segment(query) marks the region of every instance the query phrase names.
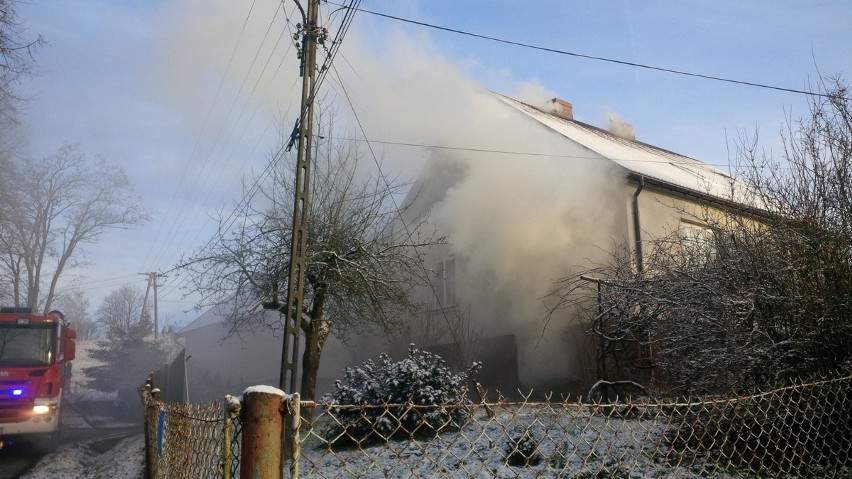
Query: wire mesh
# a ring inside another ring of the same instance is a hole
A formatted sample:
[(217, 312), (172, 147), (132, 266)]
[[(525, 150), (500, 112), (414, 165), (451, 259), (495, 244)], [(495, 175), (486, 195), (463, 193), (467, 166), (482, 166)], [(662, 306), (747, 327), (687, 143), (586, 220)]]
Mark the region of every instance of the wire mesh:
[[(541, 477), (614, 478), (643, 477), (852, 477), (852, 376), (818, 381), (747, 395), (689, 401), (635, 401), (608, 403), (531, 401), (429, 406), (409, 404), (345, 405), (300, 401), (301, 421), (294, 421), (296, 442), (292, 448), (298, 463), (284, 463), (284, 476), (325, 478), (486, 477), (514, 478)], [(168, 404), (150, 399), (146, 401), (147, 453), (155, 458), (150, 477), (171, 478), (238, 477), (243, 423), (236, 403)]]
[(191, 478), (222, 477), (225, 413), (222, 402), (213, 402), (205, 404), (187, 404), (167, 403), (148, 398), (146, 402), (146, 449), (149, 460), (150, 475), (155, 478)]
[(343, 478), (354, 477), (555, 477), (612, 478), (639, 477), (852, 477), (852, 426), (850, 394), (852, 379), (848, 377), (803, 384), (745, 396), (674, 402), (626, 402), (606, 404), (575, 402), (502, 402), (464, 406), (422, 406), (407, 404), (356, 406), (302, 402), (303, 409), (313, 410), (317, 417), (302, 417), (300, 465), (301, 477)]

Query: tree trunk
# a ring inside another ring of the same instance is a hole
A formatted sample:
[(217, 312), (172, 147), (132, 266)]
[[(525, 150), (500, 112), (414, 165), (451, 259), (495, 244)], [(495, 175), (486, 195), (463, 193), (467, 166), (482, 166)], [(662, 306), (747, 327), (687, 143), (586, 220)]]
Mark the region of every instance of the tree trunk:
[(315, 401), (317, 376), (323, 349), (331, 329), (331, 322), (324, 320), (324, 304), (326, 285), (319, 282), (312, 285), (315, 292), (310, 313), (311, 323), (302, 329), (305, 334), (305, 348), (302, 359), (301, 396), (304, 400)]
[(304, 400), (315, 400), (318, 371), (320, 364), (322, 351), (330, 331), (329, 325), (322, 325), (327, 322), (323, 320), (313, 320), (305, 339), (305, 349), (303, 355), (303, 359), (301, 385), (301, 395)]

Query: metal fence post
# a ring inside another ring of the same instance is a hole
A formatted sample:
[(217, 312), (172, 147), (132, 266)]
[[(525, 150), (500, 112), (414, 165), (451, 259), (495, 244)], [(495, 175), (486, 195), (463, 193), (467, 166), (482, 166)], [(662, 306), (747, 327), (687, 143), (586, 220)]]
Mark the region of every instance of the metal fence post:
[(250, 387), (244, 393), (242, 439), (240, 469), (240, 479), (271, 479), (283, 477), (283, 459), (281, 441), (283, 431), (282, 408), (282, 395), (270, 392), (260, 391), (252, 391)]
[(231, 395), (227, 395), (225, 399), (225, 419), (223, 427), (222, 470), (222, 475), (223, 479), (231, 479), (232, 467), (233, 431), (233, 423), (235, 419), (239, 417), (241, 410), (241, 403)]
[(150, 454), (149, 451), (152, 446), (150, 431), (150, 424), (149, 420), (148, 407), (151, 396), (152, 382), (152, 377), (149, 375), (144, 385), (139, 392), (142, 403), (143, 421), (144, 426), (145, 456), (145, 479), (153, 479), (153, 474)]
[(301, 410), (301, 403), (299, 393), (295, 393), (288, 398), (287, 403), (287, 413), (283, 439), (284, 459), (290, 461), (290, 477), (293, 479), (298, 479), (299, 475), (300, 444)]
[(159, 390), (154, 387), (153, 373), (148, 379), (142, 392), (143, 398), (143, 410), (145, 433), (145, 470), (147, 479), (154, 479), (158, 477), (158, 458), (156, 426), (158, 422), (158, 415), (159, 409), (158, 405), (159, 395)]

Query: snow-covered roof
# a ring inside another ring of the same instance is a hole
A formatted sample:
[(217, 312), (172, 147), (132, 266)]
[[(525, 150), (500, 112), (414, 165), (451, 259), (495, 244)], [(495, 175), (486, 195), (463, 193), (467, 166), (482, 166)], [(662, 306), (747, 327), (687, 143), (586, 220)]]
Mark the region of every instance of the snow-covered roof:
[(573, 119), (569, 120), (522, 102), (498, 94), (501, 100), (559, 134), (612, 161), (628, 171), (646, 179), (655, 180), (661, 184), (685, 189), (702, 196), (709, 196), (721, 200), (743, 202), (734, 198), (732, 191), (739, 190), (744, 187), (723, 171), (695, 159), (638, 141), (620, 136)]
[[(221, 305), (211, 307), (176, 333), (176, 336), (180, 337), (190, 332), (198, 330), (210, 326), (223, 324), (229, 316), (232, 305)], [(278, 321), (280, 317), (278, 312), (274, 310), (259, 309), (252, 313), (252, 318), (260, 322), (271, 322)]]
[(221, 324), (224, 320), (224, 316), (219, 312), (218, 308), (212, 307), (185, 326), (180, 331), (176, 332), (178, 336), (182, 336), (188, 332), (212, 325)]

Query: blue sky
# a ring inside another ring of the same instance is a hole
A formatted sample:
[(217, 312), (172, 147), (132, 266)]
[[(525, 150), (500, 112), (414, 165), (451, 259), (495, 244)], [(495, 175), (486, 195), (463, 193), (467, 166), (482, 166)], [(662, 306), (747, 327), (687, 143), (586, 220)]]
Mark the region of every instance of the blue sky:
[[(30, 0), (18, 7), (31, 35), (42, 34), (50, 44), (35, 53), (41, 74), (23, 86), (33, 98), (21, 123), (34, 157), (49, 154), (66, 142), (79, 143), (86, 153), (122, 165), (151, 213), (151, 220), (139, 229), (111, 232), (86, 252), (92, 264), (76, 282), (97, 308), (103, 295), (127, 282), (144, 287), (143, 271), (165, 271), (211, 236), (216, 211), (227, 211), (241, 196), (241, 176), (261, 170), (276, 142), (276, 121), (283, 117), (289, 128), (298, 99), (298, 70), (284, 13), (275, 14), (279, 2), (268, 0), (178, 0), (160, 1)], [(776, 154), (780, 145), (778, 132), (786, 115), (801, 116), (807, 112), (806, 96), (671, 74), (514, 46), (411, 24), (359, 12), (335, 63), (339, 72), (325, 84), (331, 94), (349, 91), (369, 139), (430, 143), (444, 138), (430, 128), (453, 115), (459, 92), (467, 88), (485, 88), (532, 102), (557, 96), (573, 103), (575, 118), (602, 127), (612, 113), (635, 125), (637, 139), (718, 165), (728, 164), (730, 142), (741, 132), (759, 131), (765, 147)], [(727, 1), (536, 1), (363, 0), (364, 9), (472, 33), (569, 52), (794, 89), (806, 89), (819, 77), (852, 72), (848, 45), (852, 44), (852, 3), (843, 0), (755, 2)], [(161, 292), (160, 314), (181, 323), (193, 317), (191, 300), (182, 300), (179, 278), (171, 274)], [(423, 155), (389, 153), (388, 167), (407, 177), (415, 175)], [(284, 11), (293, 14), (293, 0), (284, 1)], [(335, 6), (324, 5), (324, 19)]]

